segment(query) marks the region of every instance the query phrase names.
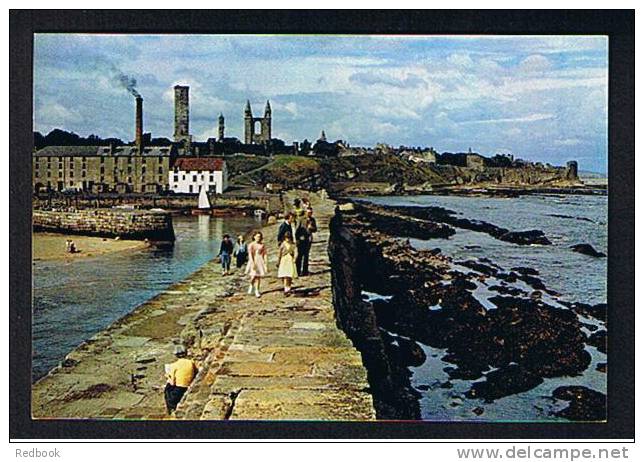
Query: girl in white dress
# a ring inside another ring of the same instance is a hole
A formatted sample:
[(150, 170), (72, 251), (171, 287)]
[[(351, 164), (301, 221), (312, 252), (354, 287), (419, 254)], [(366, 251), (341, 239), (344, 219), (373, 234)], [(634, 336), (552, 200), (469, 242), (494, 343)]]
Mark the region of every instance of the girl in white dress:
[(248, 290), (248, 294), (251, 294), (254, 290), (257, 298), (261, 297), (260, 288), (261, 278), (267, 275), (267, 253), (265, 245), (263, 243), (263, 234), (258, 230), (253, 236), (253, 241), (248, 246), (248, 261), (245, 273), (249, 275), (250, 279), (250, 284)]
[(277, 266), (278, 268), (278, 278), (283, 278), (284, 288), (284, 294), (288, 295), (291, 290), (292, 280), (297, 277), (297, 269), (295, 263), (295, 257), (296, 247), (292, 240), (288, 232), (285, 236), (284, 240), (280, 246)]

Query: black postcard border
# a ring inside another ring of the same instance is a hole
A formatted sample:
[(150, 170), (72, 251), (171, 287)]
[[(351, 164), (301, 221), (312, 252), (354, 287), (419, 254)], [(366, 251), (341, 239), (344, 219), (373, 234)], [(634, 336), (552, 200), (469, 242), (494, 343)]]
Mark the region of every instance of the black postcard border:
[[(266, 438), (275, 439), (373, 439), (509, 439), (635, 439), (634, 309), (635, 251), (634, 149), (635, 145), (635, 34), (634, 10), (256, 10), (10, 10), (9, 158), (10, 310), (10, 426), (9, 439), (169, 439), (173, 438), (214, 439)], [(33, 420), (30, 413), (31, 301), (31, 153), (33, 144), (32, 103), (32, 70), (33, 34), (39, 32), (173, 33), (428, 34), (568, 34), (605, 35), (609, 37), (609, 173), (608, 300), (610, 322), (608, 384), (608, 423), (553, 423), (355, 422), (145, 421)]]

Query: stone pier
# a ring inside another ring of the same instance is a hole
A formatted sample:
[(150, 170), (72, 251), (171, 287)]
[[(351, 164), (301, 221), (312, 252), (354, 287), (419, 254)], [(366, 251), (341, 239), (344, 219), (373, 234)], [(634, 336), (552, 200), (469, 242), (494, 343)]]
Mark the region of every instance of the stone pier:
[(163, 365), (172, 361), (173, 344), (181, 342), (189, 346), (189, 355), (197, 361), (200, 371), (176, 412), (176, 419), (311, 420), (371, 420), (376, 416), (360, 354), (336, 325), (331, 297), (331, 282), (327, 248), (330, 218), (335, 204), (326, 198), (311, 195), (319, 230), (311, 251), (310, 276), (295, 280), (293, 294), (287, 297), (282, 293), (281, 282), (276, 277), (277, 225), (266, 226), (263, 230), (269, 251), (269, 265), (272, 275), (263, 282), (261, 299), (246, 294), (247, 280), (240, 269), (231, 276), (222, 276), (218, 264), (212, 260), (191, 276), (141, 306), (70, 353), (61, 365), (35, 384), (32, 391), (32, 414), (34, 418), (83, 418), (166, 419), (163, 398)]

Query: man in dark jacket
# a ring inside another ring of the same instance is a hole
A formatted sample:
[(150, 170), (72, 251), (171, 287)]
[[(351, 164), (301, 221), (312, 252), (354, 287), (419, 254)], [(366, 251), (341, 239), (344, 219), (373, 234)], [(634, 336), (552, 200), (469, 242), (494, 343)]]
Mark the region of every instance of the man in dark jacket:
[(293, 228), (294, 228), (293, 224), (295, 220), (293, 214), (289, 212), (284, 217), (284, 221), (279, 227), (277, 236), (278, 244), (282, 243), (286, 234), (290, 235), (293, 242), (295, 237)]
[(309, 273), (308, 267), (309, 261), (309, 255), (313, 239), (313, 233), (317, 232), (317, 224), (315, 219), (313, 216), (313, 209), (307, 208), (305, 216), (296, 230), (296, 236), (297, 250), (296, 265), (299, 276), (307, 276)]

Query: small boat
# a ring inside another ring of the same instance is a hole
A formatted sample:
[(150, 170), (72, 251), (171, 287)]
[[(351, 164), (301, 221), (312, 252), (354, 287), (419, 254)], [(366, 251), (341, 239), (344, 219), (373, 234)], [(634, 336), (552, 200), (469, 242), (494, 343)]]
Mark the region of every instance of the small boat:
[(198, 209), (192, 209), (191, 213), (194, 215), (211, 215), (211, 207), (205, 187), (201, 185), (198, 201)]

